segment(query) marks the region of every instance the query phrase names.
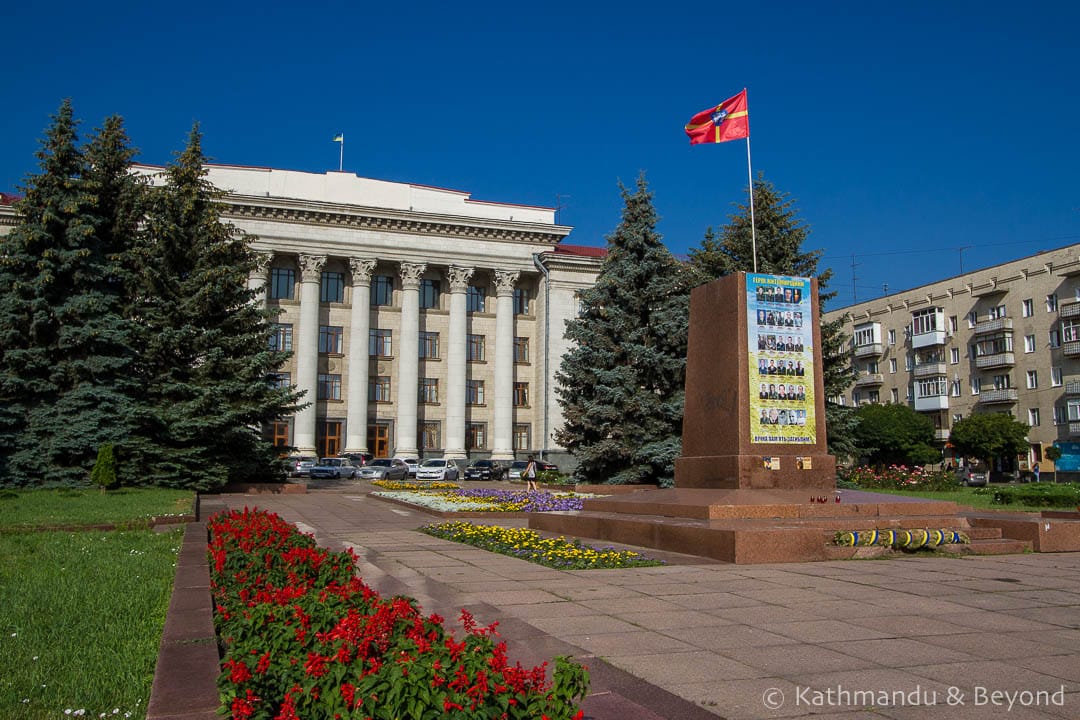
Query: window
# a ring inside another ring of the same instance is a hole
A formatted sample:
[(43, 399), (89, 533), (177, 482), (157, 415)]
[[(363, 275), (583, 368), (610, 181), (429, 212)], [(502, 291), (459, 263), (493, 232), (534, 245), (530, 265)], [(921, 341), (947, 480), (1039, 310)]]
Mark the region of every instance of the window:
[(999, 305), (989, 310), (988, 315), (989, 319), (994, 320), (992, 319), (1006, 318), (1006, 309), (1004, 305)]
[(896, 374), (897, 370), (897, 359), (893, 358), (889, 360), (890, 368), (890, 373)]
[(1055, 405), (1053, 409), (1054, 419), (1054, 425), (1061, 425), (1068, 422), (1067, 415), (1067, 410), (1065, 406), (1059, 406)]
[(1033, 427), (1036, 427), (1040, 425), (1040, 413), (1038, 408), (1030, 408), (1028, 411), (1028, 424)]
[(387, 403), (391, 402), (390, 392), (391, 388), (390, 380), (390, 376), (376, 376), (369, 379), (368, 392), (368, 401), (375, 402)]
[(514, 337), (514, 363), (529, 363), (529, 337)]
[(921, 398), (943, 396), (947, 395), (948, 390), (945, 377), (936, 377), (917, 380), (916, 387), (917, 397)]
[(321, 273), (320, 294), (320, 302), (327, 303), (342, 303), (344, 299), (344, 273), (338, 272), (327, 272), (325, 271)]
[(958, 364), (960, 360), (960, 353), (959, 348), (950, 348), (950, 360), (951, 364)]
[(1048, 334), (1048, 343), (1051, 348), (1055, 348), (1060, 347), (1060, 336), (1059, 331), (1055, 329), (1051, 329)]
[(436, 404), (439, 402), (438, 389), (438, 378), (420, 378), (419, 383), (419, 403)]
[(949, 321), (949, 330), (955, 333), (957, 331), (958, 325), (957, 316), (950, 316)]
[(921, 335), (945, 329), (940, 326), (941, 322), (941, 311), (937, 308), (930, 308), (930, 309), (913, 313), (912, 320), (913, 335)]
[(1024, 353), (1031, 353), (1035, 352), (1035, 346), (1036, 342), (1034, 334), (1029, 335), (1024, 335)]
[(515, 382), (513, 386), (513, 403), (515, 407), (528, 407), (529, 403), (529, 384), (526, 382)]
[(961, 421), (963, 417), (962, 413), (957, 413), (953, 415), (952, 420), (954, 424)]
[(1002, 390), (1012, 388), (1010, 375), (1004, 374), (1002, 375), (997, 375), (993, 376), (994, 390)]
[(271, 270), (269, 293), (270, 299), (293, 299), (295, 287), (295, 271), (290, 268), (280, 268), (276, 267)]
[(970, 381), (970, 387), (972, 395), (979, 395), (981, 391), (981, 378), (977, 377), (972, 377)]
[(271, 439), (274, 447), (286, 447), (290, 445), (290, 423), (287, 421), (274, 421), (271, 425)]
[(977, 311), (973, 310), (967, 315), (967, 320), (969, 329), (973, 328), (977, 325), (978, 317)]
[(424, 451), (436, 450), (441, 448), (441, 439), (440, 422), (425, 421), (420, 423), (418, 428), (421, 445), (420, 449)]
[(861, 396), (859, 391), (853, 391), (852, 396), (852, 404), (857, 407), (860, 403)]
[(319, 353), (340, 354), (342, 351), (342, 346), (343, 328), (339, 326), (320, 326), (319, 333)]
[(1037, 370), (1027, 370), (1026, 375), (1027, 389), (1036, 389), (1038, 386)]
[(269, 346), (271, 350), (280, 351), (292, 351), (293, 345), (293, 324), (271, 323), (271, 334), (269, 342)]
[(318, 374), (317, 398), (321, 400), (334, 400), (336, 401), (341, 399), (341, 374)]
[(905, 370), (910, 372), (913, 368), (913, 355), (909, 354), (905, 356)]
[(1046, 297), (1046, 308), (1047, 312), (1056, 312), (1058, 304), (1058, 299), (1056, 294), (1048, 294)]
[(1033, 299), (1024, 299), (1022, 302), (1022, 317), (1030, 317), (1034, 314), (1033, 307)]
[(898, 390), (895, 388), (890, 389), (891, 403), (897, 403), (899, 400)]
[(431, 309), (439, 307), (441, 285), (439, 280), (435, 279), (422, 279), (420, 284), (419, 293), (419, 307), (422, 309)]
[(419, 357), (427, 359), (439, 359), (439, 332), (420, 331), (419, 336)]
[(513, 296), (514, 315), (529, 315), (530, 303), (530, 294), (529, 290), (522, 288), (515, 288)]
[(1063, 384), (1062, 379), (1062, 367), (1051, 367), (1051, 383), (1052, 387), (1059, 387)]
[(868, 402), (876, 404), (880, 402), (880, 394), (878, 390), (868, 390)]
[(486, 302), (486, 288), (470, 285), (467, 292), (467, 312), (485, 312)]
[(974, 346), (974, 353), (976, 357), (983, 357), (1012, 352), (1012, 333), (995, 333), (994, 335), (982, 336)]
[(466, 450), (483, 450), (486, 446), (486, 425), (482, 423), (468, 423), (466, 426)]
[(1062, 339), (1065, 343), (1080, 341), (1080, 319), (1069, 319), (1061, 322), (1061, 335)]
[(878, 326), (872, 323), (855, 327), (853, 335), (855, 347), (863, 347), (875, 345), (878, 341), (877, 332)]
[(469, 334), (467, 340), (467, 361), (472, 362), (484, 362), (486, 357), (485, 348), (485, 336), (481, 335)]
[(484, 405), (484, 381), (471, 379), (466, 381), (466, 405)]
[(866, 366), (866, 370), (867, 374), (877, 374), (879, 371), (879, 366), (877, 361), (869, 361)]
[(1080, 422), (1080, 400), (1069, 400), (1067, 403), (1067, 418), (1068, 422)]
[(388, 306), (392, 304), (393, 290), (393, 277), (384, 275), (377, 275), (372, 277), (371, 287), (370, 302), (371, 306)]
[(958, 379), (952, 381), (951, 385), (951, 389), (950, 393), (952, 397), (959, 397), (961, 394), (961, 381)]
[(889, 329), (887, 335), (888, 339), (888, 343), (890, 346), (895, 345), (896, 341), (896, 333), (895, 329)]
[(529, 424), (514, 424), (512, 429), (513, 437), (513, 450), (524, 452), (531, 449), (531, 442), (530, 438), (531, 432), (531, 428)]
[(273, 373), (270, 375), (271, 381), (271, 386), (275, 388), (289, 388), (291, 385), (291, 378), (290, 373)]
[(387, 358), (392, 357), (392, 330), (386, 329), (372, 328), (369, 332), (369, 356)]

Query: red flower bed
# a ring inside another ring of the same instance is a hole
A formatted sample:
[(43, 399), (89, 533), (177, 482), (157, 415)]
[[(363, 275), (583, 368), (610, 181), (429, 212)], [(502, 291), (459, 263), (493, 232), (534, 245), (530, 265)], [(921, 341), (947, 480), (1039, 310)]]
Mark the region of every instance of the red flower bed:
[(444, 718), (580, 719), (583, 715), (574, 702), (588, 690), (587, 669), (565, 657), (557, 657), (550, 684), (546, 679), (546, 663), (530, 669), (509, 661), (494, 625), (481, 627), (463, 610), (464, 639), (457, 640), (438, 615), (423, 616), (412, 598), (383, 598), (355, 576), (352, 552), (334, 553), (316, 546), (313, 539), (272, 513), (244, 510), (214, 515), (209, 521), (211, 578), (217, 633), (226, 650), (218, 683), (224, 708), (237, 720)]

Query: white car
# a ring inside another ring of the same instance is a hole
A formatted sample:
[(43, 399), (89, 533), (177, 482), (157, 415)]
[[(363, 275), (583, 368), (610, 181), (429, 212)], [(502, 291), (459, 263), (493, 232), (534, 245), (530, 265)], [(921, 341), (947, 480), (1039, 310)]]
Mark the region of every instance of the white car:
[(435, 480), (456, 481), (459, 477), (459, 470), (456, 464), (452, 460), (442, 459), (430, 459), (424, 461), (418, 468), (416, 472), (416, 480)]
[(405, 463), (408, 469), (408, 477), (416, 477), (417, 471), (420, 464), (420, 459), (413, 457), (399, 457), (393, 459), (400, 460)]

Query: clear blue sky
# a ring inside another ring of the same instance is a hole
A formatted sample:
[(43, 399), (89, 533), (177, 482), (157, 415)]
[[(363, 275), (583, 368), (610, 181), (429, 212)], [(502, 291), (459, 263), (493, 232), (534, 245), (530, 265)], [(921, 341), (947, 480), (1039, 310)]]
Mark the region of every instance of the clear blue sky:
[(345, 133), (345, 169), (363, 176), (459, 189), (486, 200), (564, 207), (558, 219), (575, 228), (567, 242), (601, 246), (620, 218), (619, 181), (629, 184), (644, 170), (662, 218), (659, 229), (671, 251), (681, 254), (698, 245), (707, 226), (721, 226), (747, 186), (745, 142), (690, 147), (682, 129), (692, 115), (748, 87), (753, 167), (792, 196), (811, 233), (807, 249), (821, 248), (835, 274), (836, 306), (919, 285), (991, 264), (1080, 241), (1080, 112), (1080, 4), (1073, 2), (776, 2), (766, 3), (576, 2), (289, 2), (60, 2), (11, 2), (2, 10), (4, 71), (0, 72), (0, 190), (14, 191), (37, 165), (33, 153), (61, 98), (70, 97), (86, 133), (113, 112), (124, 117), (142, 162), (165, 164), (179, 151), (194, 120), (202, 124), (205, 151), (216, 162), (319, 172), (338, 169), (337, 132)]

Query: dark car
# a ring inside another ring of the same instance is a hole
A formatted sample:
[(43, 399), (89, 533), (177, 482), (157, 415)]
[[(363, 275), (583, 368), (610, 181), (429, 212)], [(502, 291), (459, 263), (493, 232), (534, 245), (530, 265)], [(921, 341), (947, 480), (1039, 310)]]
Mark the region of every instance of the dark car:
[(507, 473), (507, 467), (499, 461), (495, 460), (484, 459), (478, 460), (468, 466), (465, 471), (465, 479), (478, 480), (500, 480), (504, 479)]
[(355, 478), (359, 469), (349, 459), (337, 457), (333, 458), (323, 458), (309, 470), (309, 475), (312, 479), (319, 478), (328, 478), (339, 479), (344, 477), (351, 478)]
[(956, 469), (955, 474), (961, 485), (972, 487), (981, 487), (987, 485), (989, 473), (984, 470), (974, 469), (969, 466), (964, 466)]
[(537, 471), (540, 472), (546, 471), (558, 473), (559, 469), (556, 464), (547, 462), (543, 460), (536, 460), (535, 463), (537, 467)]

